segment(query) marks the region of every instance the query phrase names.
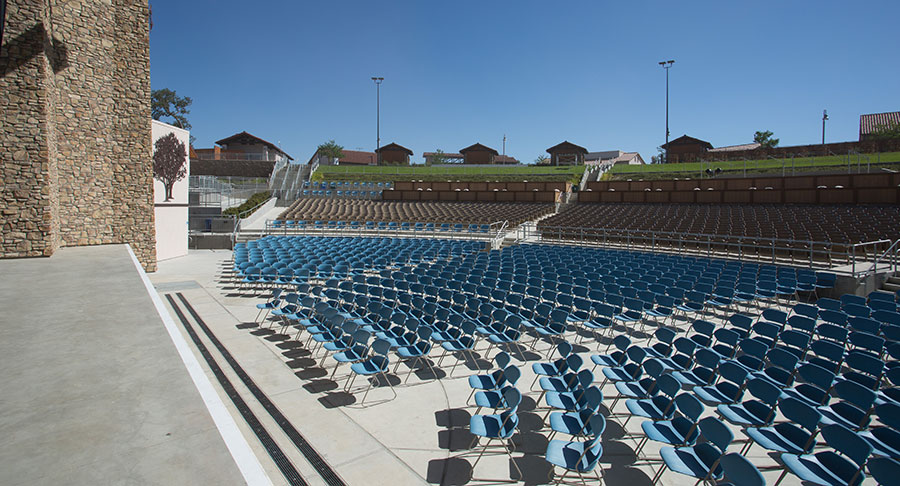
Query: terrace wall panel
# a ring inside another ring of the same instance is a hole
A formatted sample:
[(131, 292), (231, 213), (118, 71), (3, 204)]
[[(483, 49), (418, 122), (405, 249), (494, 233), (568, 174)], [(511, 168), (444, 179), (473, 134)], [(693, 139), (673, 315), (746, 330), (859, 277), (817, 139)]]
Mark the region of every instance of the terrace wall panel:
[(793, 204), (815, 204), (817, 201), (817, 191), (814, 189), (795, 189), (793, 190), (788, 190), (784, 191), (784, 203)]
[[(531, 191), (534, 195), (534, 202), (545, 202), (550, 203), (555, 202), (556, 193), (553, 191)], [(602, 192), (598, 194), (603, 194)]]

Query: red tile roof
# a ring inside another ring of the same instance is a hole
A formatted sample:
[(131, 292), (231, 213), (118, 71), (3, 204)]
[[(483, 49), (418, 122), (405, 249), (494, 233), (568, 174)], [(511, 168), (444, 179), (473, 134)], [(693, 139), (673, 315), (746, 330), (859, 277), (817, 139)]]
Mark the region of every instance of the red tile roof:
[(245, 131), (241, 132), (215, 142), (218, 145), (225, 145), (233, 142), (247, 144), (261, 144), (286, 156), (288, 159), (293, 160), (293, 158), (279, 148), (279, 147), (272, 143), (250, 134)]
[(895, 125), (900, 125), (900, 111), (896, 112), (892, 112), (872, 114), (864, 114), (860, 116), (860, 122), (859, 133), (860, 137), (874, 133), (880, 126), (889, 127)]

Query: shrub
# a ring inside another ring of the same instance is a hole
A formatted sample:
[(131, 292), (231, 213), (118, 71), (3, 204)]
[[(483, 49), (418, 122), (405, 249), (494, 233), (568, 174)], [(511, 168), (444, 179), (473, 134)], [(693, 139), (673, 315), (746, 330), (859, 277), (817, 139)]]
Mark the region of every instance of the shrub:
[[(236, 216), (241, 213), (257, 206), (269, 199), (271, 195), (270, 191), (265, 191), (254, 194), (247, 200), (245, 202), (238, 206), (226, 209), (222, 214), (225, 215), (232, 215)], [(248, 213), (245, 217), (250, 215)]]

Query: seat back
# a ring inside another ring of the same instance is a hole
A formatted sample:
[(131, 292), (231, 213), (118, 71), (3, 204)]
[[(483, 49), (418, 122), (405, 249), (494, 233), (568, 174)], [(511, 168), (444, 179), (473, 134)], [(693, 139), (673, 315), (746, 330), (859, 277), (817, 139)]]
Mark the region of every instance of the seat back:
[(714, 417), (707, 417), (699, 421), (699, 425), (702, 435), (722, 453), (726, 450), (728, 446), (733, 440), (733, 434), (727, 425), (720, 420)]
[(766, 482), (759, 470), (746, 458), (738, 453), (729, 453), (721, 457), (720, 464), (731, 485), (738, 486), (765, 486)]

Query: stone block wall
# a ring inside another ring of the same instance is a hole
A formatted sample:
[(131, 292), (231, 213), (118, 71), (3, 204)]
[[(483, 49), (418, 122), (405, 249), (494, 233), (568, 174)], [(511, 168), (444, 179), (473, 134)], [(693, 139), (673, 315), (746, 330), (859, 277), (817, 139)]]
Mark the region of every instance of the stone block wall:
[(145, 269), (152, 272), (156, 266), (153, 195), (147, 0), (9, 0), (3, 44), (0, 48), (0, 92), (11, 94), (0, 99), (0, 156), (3, 179), (0, 183), (0, 211), (3, 215), (1, 257), (47, 256), (60, 246), (130, 243)]

